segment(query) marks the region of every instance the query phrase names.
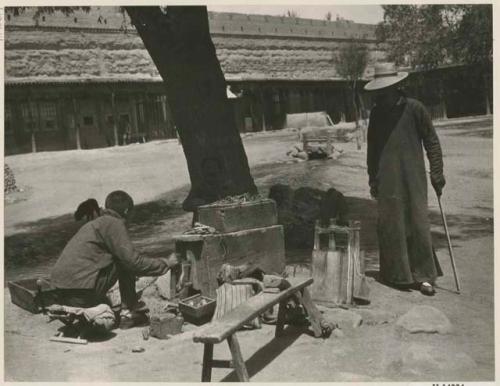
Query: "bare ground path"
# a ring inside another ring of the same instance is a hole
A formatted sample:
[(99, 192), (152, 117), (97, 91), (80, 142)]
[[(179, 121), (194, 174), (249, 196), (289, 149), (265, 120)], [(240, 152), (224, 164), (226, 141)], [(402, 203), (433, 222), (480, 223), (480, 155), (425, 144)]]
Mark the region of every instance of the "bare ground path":
[[(368, 312), (383, 312), (384, 318), (375, 318), (377, 323), (369, 323), (369, 318), (358, 329), (344, 329), (345, 337), (317, 340), (291, 329), (285, 338), (273, 340), (273, 329), (266, 325), (261, 331), (240, 332), (240, 342), (253, 381), (448, 380), (494, 380), (493, 267), (493, 207), (492, 120), (472, 119), (438, 127), (445, 155), (445, 169), (448, 182), (443, 199), (447, 213), (463, 288), (461, 296), (453, 293), (454, 284), (436, 200), (430, 192), (430, 214), (434, 239), (445, 276), (439, 280), (438, 295), (432, 298), (424, 297), (417, 292), (396, 291), (370, 279), (372, 304), (368, 308)], [(89, 169), (91, 160), (76, 154), (55, 153), (52, 158), (45, 154), (8, 157), (6, 161), (16, 174), (19, 184), (28, 189), (17, 198), (23, 200), (6, 206), (7, 231), (5, 257), (7, 279), (32, 276), (47, 270), (66, 241), (78, 229), (70, 214), (80, 199), (59, 200), (80, 191), (80, 198), (97, 197), (101, 202), (107, 191), (124, 184), (137, 194), (141, 203), (132, 230), (134, 240), (150, 255), (159, 255), (172, 248), (171, 235), (185, 230), (192, 219), (180, 209), (180, 203), (188, 191), (187, 176), (182, 176), (183, 156), (172, 142), (156, 142), (134, 147), (100, 150), (92, 159), (103, 157), (106, 166), (96, 176), (90, 170), (66, 182), (61, 174), (41, 170), (64, 162), (66, 175)], [(68, 346), (47, 342), (58, 326), (46, 323), (43, 315), (34, 316), (12, 305), (7, 292), (5, 298), (5, 372), (7, 380), (28, 381), (92, 381), (198, 381), (201, 369), (202, 346), (193, 343), (188, 332), (169, 341), (149, 340), (144, 343), (139, 330), (120, 331), (110, 340), (83, 346)], [(365, 163), (365, 149), (359, 152), (350, 144), (339, 160), (288, 163), (283, 154), (295, 140), (292, 133), (247, 136), (245, 144), (256, 182), (263, 195), (274, 183), (286, 183), (295, 188), (308, 186), (325, 190), (332, 186), (347, 195), (352, 217), (362, 220), (362, 247), (367, 253), (370, 271), (377, 271), (374, 203), (368, 197)], [(450, 335), (421, 335), (399, 336), (394, 327), (394, 320), (415, 305), (435, 306), (447, 315), (455, 329)], [(305, 261), (310, 258), (310, 251), (287, 251), (289, 258)], [(235, 380), (228, 370), (214, 370), (213, 380)], [(115, 165), (116, 180), (104, 178), (109, 171), (109, 165)], [(130, 353), (134, 345), (141, 345), (147, 350), (141, 354)], [(229, 355), (222, 344), (216, 351), (223, 358)], [(156, 159), (150, 171), (142, 162)], [(333, 317), (332, 310), (324, 309), (325, 315)], [(31, 358), (29, 367), (24, 365), (26, 358)], [(56, 216), (46, 219), (46, 211)], [(80, 163), (70, 161), (78, 155)], [(47, 209), (36, 208), (46, 202)], [(158, 174), (171, 179), (157, 179)], [(50, 191), (49, 184), (58, 187)], [(435, 356), (432, 362), (424, 358)]]

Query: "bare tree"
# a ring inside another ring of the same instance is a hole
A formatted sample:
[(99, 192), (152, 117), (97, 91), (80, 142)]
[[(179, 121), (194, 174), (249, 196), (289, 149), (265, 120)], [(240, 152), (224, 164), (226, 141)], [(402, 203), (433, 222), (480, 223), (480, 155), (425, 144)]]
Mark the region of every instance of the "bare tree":
[[(352, 104), (354, 115), (356, 128), (359, 129), (359, 107), (358, 102), (359, 98), (357, 84), (362, 77), (366, 68), (368, 61), (368, 49), (365, 45), (354, 42), (351, 42), (342, 47), (339, 52), (334, 58), (335, 67), (338, 74), (349, 82), (352, 95)], [(358, 149), (360, 146), (358, 141), (358, 143)]]

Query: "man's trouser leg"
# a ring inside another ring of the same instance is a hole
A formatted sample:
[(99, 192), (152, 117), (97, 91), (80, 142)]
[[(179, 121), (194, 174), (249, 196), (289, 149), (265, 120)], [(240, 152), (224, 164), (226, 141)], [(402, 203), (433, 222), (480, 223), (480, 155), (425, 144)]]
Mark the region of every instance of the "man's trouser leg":
[(96, 281), (94, 289), (58, 289), (59, 302), (63, 305), (86, 308), (93, 307), (99, 304), (108, 302), (106, 297), (107, 293), (118, 279), (119, 285), (121, 302), (122, 308), (132, 309), (136, 306), (138, 299), (135, 289), (135, 276), (122, 268), (116, 264), (112, 264), (99, 271)]
[(118, 279), (122, 308), (131, 309), (135, 308), (138, 299), (135, 287), (135, 276), (131, 273), (126, 271), (119, 264), (113, 264), (100, 271), (96, 283), (96, 292), (100, 298), (105, 298), (108, 291), (116, 282)]

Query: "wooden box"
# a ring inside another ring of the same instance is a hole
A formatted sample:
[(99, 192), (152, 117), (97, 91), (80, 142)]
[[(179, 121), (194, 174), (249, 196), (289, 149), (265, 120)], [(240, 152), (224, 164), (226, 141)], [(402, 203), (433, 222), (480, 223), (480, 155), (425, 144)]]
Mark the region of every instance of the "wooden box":
[(199, 206), (198, 211), (198, 222), (208, 226), (214, 227), (218, 232), (222, 233), (235, 232), (249, 229), (253, 229), (277, 225), (277, 213), (275, 201), (267, 198), (263, 200), (232, 204)]
[(208, 298), (199, 294), (180, 300), (179, 303), (179, 310), (186, 321), (196, 325), (200, 325), (210, 321), (214, 313), (216, 305), (216, 300)]
[(226, 263), (236, 266), (251, 262), (262, 269), (267, 273), (283, 273), (285, 266), (285, 255), (283, 226), (278, 225), (267, 227), (223, 234), (199, 235), (182, 235), (176, 237), (176, 252), (180, 253), (181, 259), (191, 264), (191, 281), (194, 289), (199, 290), (205, 296), (216, 298), (217, 280), (217, 275), (222, 265)]
[(56, 295), (54, 290), (50, 286), (49, 280), (45, 278), (40, 278), (41, 290), (42, 299), (39, 293), (38, 294), (37, 279), (27, 279), (16, 281), (8, 281), (8, 286), (12, 303), (32, 313), (37, 313), (41, 312), (41, 301), (43, 300), (44, 305), (47, 306), (56, 303)]

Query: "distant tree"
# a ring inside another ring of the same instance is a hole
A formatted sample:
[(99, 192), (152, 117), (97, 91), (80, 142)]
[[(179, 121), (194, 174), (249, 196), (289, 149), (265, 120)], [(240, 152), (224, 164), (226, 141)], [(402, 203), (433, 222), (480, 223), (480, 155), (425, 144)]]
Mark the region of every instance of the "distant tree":
[(296, 11), (292, 9), (291, 11), (289, 8), (284, 16), (286, 17), (293, 18), (298, 18), (299, 16), (299, 15)]
[(362, 77), (368, 63), (368, 50), (367, 46), (356, 42), (351, 42), (340, 48), (338, 54), (334, 57), (334, 61), (336, 72), (343, 78), (349, 81), (352, 95), (352, 105), (355, 116), (355, 120), (356, 128), (359, 128), (359, 105), (357, 102), (359, 99), (357, 84)]
[[(456, 5), (430, 4), (426, 5), (383, 5), (384, 15), (384, 20), (377, 25), (376, 34), (379, 41), (384, 42), (388, 45), (388, 59), (414, 68), (435, 68), (441, 65), (453, 63), (460, 64), (474, 64), (471, 68), (486, 80), (487, 75), (492, 73), (493, 39), (492, 4), (460, 4)], [(485, 84), (486, 90), (486, 96), (488, 99), (490, 85)], [(489, 110), (489, 100), (486, 106)]]
[(482, 64), (492, 61), (492, 6), (487, 4), (469, 5), (453, 5), (434, 4), (430, 5), (383, 5), (384, 15), (384, 20), (377, 25), (376, 34), (378, 40), (388, 43), (389, 52), (389, 59), (394, 61), (398, 64), (406, 64), (414, 67), (418, 66), (428, 68), (432, 68), (452, 62)]
[(331, 21), (332, 19), (332, 14), (330, 11), (328, 12), (327, 13), (324, 18), (326, 19), (324, 20)]

